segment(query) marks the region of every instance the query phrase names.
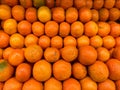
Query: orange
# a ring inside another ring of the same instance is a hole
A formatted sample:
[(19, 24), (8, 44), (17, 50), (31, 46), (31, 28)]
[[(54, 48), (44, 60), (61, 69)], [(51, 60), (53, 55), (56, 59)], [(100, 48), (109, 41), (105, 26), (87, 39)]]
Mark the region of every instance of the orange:
[(54, 47), (59, 49), (63, 47), (63, 41), (62, 37), (58, 36), (55, 36), (51, 38), (51, 47)]
[(101, 9), (102, 8), (104, 4), (104, 0), (94, 0), (93, 3), (93, 8), (96, 9)]
[(97, 83), (94, 81), (89, 77), (86, 77), (81, 80), (80, 81), (81, 86), (81, 90), (97, 90)]
[(92, 15), (92, 19), (90, 20), (97, 22), (98, 22), (99, 18), (99, 13), (96, 9), (92, 9), (91, 11)]
[(42, 83), (38, 81), (33, 78), (31, 78), (23, 84), (22, 90), (43, 90), (43, 84)]
[(23, 6), (19, 5), (16, 5), (12, 7), (12, 14), (13, 18), (17, 21), (20, 21), (24, 19), (25, 17), (25, 10)]
[(101, 47), (103, 45), (103, 41), (102, 37), (98, 36), (100, 35), (96, 35), (90, 38), (90, 45), (96, 48)]
[(32, 34), (30, 34), (26, 36), (25, 39), (25, 46), (27, 47), (34, 44), (38, 44), (38, 37)]
[(99, 11), (99, 21), (107, 21), (109, 17), (109, 10), (106, 8), (101, 8)]
[(72, 73), (74, 77), (74, 78), (78, 79), (82, 79), (86, 77), (87, 75), (87, 68), (85, 66), (78, 62), (75, 62), (72, 66)]
[(53, 8), (55, 4), (55, 0), (45, 0), (46, 6), (50, 8)]
[(79, 21), (76, 21), (72, 23), (71, 26), (71, 34), (72, 36), (77, 38), (83, 35), (84, 31), (84, 27), (83, 23)]
[(44, 90), (62, 90), (62, 83), (58, 80), (53, 77), (52, 76), (49, 80), (45, 81), (44, 86)]
[(119, 71), (120, 67), (120, 61), (117, 59), (109, 59), (106, 64), (109, 70), (109, 78), (112, 80), (119, 80), (120, 78), (120, 69)]
[(98, 47), (97, 50), (97, 55), (98, 55), (97, 59), (101, 61), (106, 62), (108, 59), (109, 61), (110, 56), (110, 52), (108, 51), (109, 50), (103, 47)]
[(94, 47), (87, 45), (89, 46), (81, 46), (79, 49), (78, 59), (81, 64), (86, 65), (90, 65), (94, 63), (96, 61), (97, 57), (97, 52)]
[(58, 49), (53, 47), (49, 47), (45, 49), (44, 53), (44, 57), (46, 61), (51, 62), (57, 62), (55, 61), (59, 60), (60, 56), (60, 53)]
[(86, 7), (90, 8), (90, 10), (93, 6), (93, 1), (91, 0), (86, 0)]
[(79, 15), (79, 20), (84, 23), (85, 23), (91, 20), (92, 16), (92, 13), (90, 9), (86, 7), (83, 7), (79, 9), (79, 13), (78, 17)]
[(3, 90), (4, 83), (0, 82), (0, 90)]
[[(109, 79), (106, 80), (102, 82), (98, 83), (98, 90), (116, 90), (116, 87), (114, 81), (113, 81)], [(118, 90), (118, 89), (117, 88), (117, 90)]]
[(120, 51), (120, 46), (116, 46), (118, 47), (115, 47), (112, 53), (113, 57), (120, 60), (120, 53), (119, 55)]
[(1, 30), (0, 31), (0, 48), (4, 48), (8, 46), (9, 44), (9, 35)]
[(70, 63), (63, 60), (58, 60), (57, 62), (53, 63), (53, 76), (58, 80), (62, 81), (67, 79), (70, 78), (71, 74), (71, 70), (72, 68)]
[(10, 6), (2, 4), (0, 6), (0, 18), (1, 20), (5, 20), (11, 18), (11, 10)]
[(108, 48), (106, 49), (110, 49), (114, 47), (115, 45), (115, 40), (112, 36), (108, 35), (108, 36), (103, 37), (103, 47)]
[(81, 90), (81, 86), (79, 82), (75, 79), (74, 78), (70, 78), (64, 81), (63, 82), (63, 90)]
[(0, 59), (4, 58), (3, 57), (3, 49), (0, 48)]
[(21, 83), (18, 81), (13, 77), (9, 79), (5, 82), (5, 83), (3, 87), (3, 90), (21, 90), (22, 88), (22, 83)]
[(117, 37), (115, 38), (116, 44), (115, 46), (120, 46), (120, 37)]
[(19, 22), (18, 25), (18, 31), (21, 35), (25, 36), (31, 33), (32, 27), (31, 23), (26, 20), (23, 20)]
[(70, 24), (66, 22), (62, 22), (61, 24), (60, 22), (59, 29), (59, 34), (61, 37), (65, 37), (69, 35), (70, 31)]
[(86, 5), (86, 0), (75, 0), (73, 1), (75, 8), (79, 9), (84, 6)]
[(75, 38), (72, 36), (66, 36), (64, 39), (64, 46), (70, 46), (68, 45), (73, 46), (77, 46), (77, 42)]
[(60, 2), (60, 6), (65, 9), (66, 9), (73, 6), (73, 0), (61, 0)]
[(23, 48), (24, 44), (24, 38), (21, 34), (17, 33), (13, 34), (10, 36), (10, 46), (13, 48)]
[(115, 3), (115, 7), (120, 9), (120, 0), (116, 0)]
[(14, 71), (13, 65), (12, 67), (5, 59), (1, 59), (0, 62), (0, 82), (6, 81), (7, 80), (13, 75)]
[(96, 23), (98, 24), (98, 35), (102, 37), (106, 36), (110, 33), (110, 29), (111, 29), (109, 24), (106, 22), (100, 22)]
[(41, 60), (37, 62), (36, 62), (33, 67), (33, 76), (36, 80), (41, 81), (45, 81), (49, 79), (51, 77), (52, 73), (52, 69), (50, 68), (52, 68), (50, 63), (49, 63), (45, 60)]
[(50, 38), (48, 36), (44, 35), (43, 35), (39, 38), (38, 43), (42, 48), (43, 49), (48, 48), (46, 47), (50, 47)]
[(109, 75), (109, 71), (107, 65), (101, 61), (96, 61), (95, 63), (89, 66), (88, 67), (88, 72), (91, 78), (96, 82), (101, 82), (105, 81), (108, 77)]
[(17, 66), (15, 73), (15, 78), (20, 82), (24, 82), (28, 80), (29, 80), (29, 79), (31, 75), (31, 71), (32, 67), (27, 63), (21, 63), (21, 64)]
[(9, 0), (1, 0), (2, 5), (3, 4), (6, 4), (10, 6), (14, 6), (18, 4), (18, 0), (11, 0), (13, 1)]
[(32, 0), (19, 0), (20, 4), (25, 8), (27, 8), (32, 7)]
[(14, 19), (7, 19), (6, 21), (5, 19), (3, 26), (4, 32), (5, 32), (10, 35), (11, 35), (17, 32), (17, 21)]
[(77, 46), (78, 48), (82, 46), (85, 46), (90, 44), (90, 40), (89, 39), (86, 35), (82, 35), (81, 37), (77, 38)]
[(33, 2), (33, 6), (36, 8), (38, 8), (45, 5), (46, 1), (47, 0), (32, 0)]
[(63, 8), (61, 7), (56, 7), (52, 9), (52, 16), (53, 20), (59, 23), (64, 21), (65, 19), (65, 12)]
[(53, 21), (48, 21), (45, 25), (45, 33), (48, 37), (52, 37), (57, 35), (58, 34), (58, 30), (59, 26), (57, 22)]
[(90, 21), (86, 23), (85, 22), (84, 29), (85, 27), (84, 31), (85, 35), (89, 36), (87, 37), (95, 36), (98, 32), (98, 26), (94, 21)]
[(115, 81), (116, 89), (119, 90), (120, 90), (120, 80), (116, 80), (118, 81)]
[(44, 33), (44, 24), (38, 21), (34, 22), (33, 21), (32, 27), (32, 31), (34, 35), (39, 36), (43, 35)]
[(77, 58), (78, 54), (78, 49), (74, 46), (66, 46), (62, 48), (61, 51), (61, 55), (64, 60), (69, 62), (73, 61)]
[(78, 12), (76, 8), (74, 7), (69, 7), (66, 11), (66, 20), (68, 23), (72, 23), (76, 21), (77, 21), (78, 17)]
[(42, 48), (38, 45), (34, 44), (35, 45), (31, 45), (26, 48), (25, 49), (25, 50), (24, 54), (27, 61), (31, 63), (35, 63), (36, 62), (42, 58), (43, 52)]
[[(37, 12), (36, 8), (32, 7), (30, 7), (26, 9), (25, 16), (26, 20), (32, 23), (36, 21), (37, 21)], [(29, 0), (25, 0), (27, 1)]]
[(112, 8), (113, 6), (114, 8), (115, 2), (117, 0), (105, 0), (104, 3), (104, 7), (108, 9)]

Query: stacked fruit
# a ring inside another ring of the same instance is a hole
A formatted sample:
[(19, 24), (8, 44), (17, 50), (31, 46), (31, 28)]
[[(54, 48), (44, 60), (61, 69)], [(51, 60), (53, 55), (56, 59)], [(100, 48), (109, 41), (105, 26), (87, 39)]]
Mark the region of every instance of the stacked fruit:
[(0, 0), (0, 90), (120, 90), (120, 23), (119, 25), (120, 17), (120, 0)]

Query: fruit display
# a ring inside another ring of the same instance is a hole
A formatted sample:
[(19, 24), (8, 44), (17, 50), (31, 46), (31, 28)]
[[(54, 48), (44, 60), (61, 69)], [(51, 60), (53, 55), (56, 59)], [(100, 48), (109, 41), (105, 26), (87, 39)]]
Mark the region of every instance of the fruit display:
[(120, 90), (120, 0), (0, 0), (0, 90)]

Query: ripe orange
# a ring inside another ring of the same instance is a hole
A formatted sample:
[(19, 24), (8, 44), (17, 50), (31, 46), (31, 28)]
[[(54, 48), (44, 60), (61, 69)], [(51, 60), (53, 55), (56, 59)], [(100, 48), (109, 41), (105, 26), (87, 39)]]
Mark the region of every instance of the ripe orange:
[(57, 62), (53, 63), (53, 76), (58, 80), (62, 81), (67, 79), (70, 78), (71, 74), (71, 70), (72, 68), (70, 63), (63, 60), (58, 60)]
[(113, 57), (120, 60), (120, 53), (119, 55), (120, 51), (120, 46), (116, 46), (118, 47), (115, 47), (112, 53)]
[(94, 63), (96, 61), (97, 57), (97, 52), (95, 48), (91, 46), (81, 46), (79, 49), (78, 59), (81, 64), (86, 65), (90, 65)]
[(5, 4), (10, 6), (14, 6), (18, 4), (18, 0), (11, 0), (13, 1), (9, 0), (1, 0), (1, 4)]
[(91, 0), (86, 0), (86, 7), (90, 8), (90, 10), (93, 6), (93, 1)]
[(8, 46), (9, 44), (9, 35), (1, 30), (0, 31), (0, 48), (4, 48)]
[(55, 1), (53, 0), (45, 0), (46, 6), (50, 8), (53, 8), (55, 5)]
[(27, 61), (31, 63), (35, 63), (36, 62), (42, 58), (43, 52), (42, 48), (38, 45), (34, 44), (35, 45), (31, 45), (26, 48), (25, 49), (24, 55)]
[(99, 11), (99, 20), (102, 21), (107, 21), (109, 17), (109, 10), (106, 8), (101, 8)]
[(45, 25), (45, 34), (50, 37), (56, 36), (58, 34), (58, 30), (59, 26), (57, 22), (53, 21), (48, 21)]
[(117, 0), (105, 0), (104, 3), (104, 7), (108, 9), (112, 8), (113, 6), (114, 8), (115, 2)]
[(42, 48), (43, 49), (48, 48), (46, 47), (50, 47), (50, 38), (48, 36), (44, 35), (43, 35), (39, 38), (38, 43)]
[(61, 0), (60, 2), (60, 6), (65, 9), (66, 9), (73, 6), (73, 0)]
[(3, 49), (0, 48), (0, 59), (4, 58), (3, 57)]
[(116, 44), (115, 46), (120, 46), (120, 37), (117, 37), (115, 38)]
[(115, 3), (115, 7), (120, 9), (120, 0), (116, 0)]
[(65, 37), (63, 43), (64, 41), (64, 46), (77, 46), (77, 42), (75, 38), (72, 36), (67, 36)]
[(74, 78), (78, 79), (82, 79), (86, 77), (87, 73), (87, 68), (85, 66), (78, 62), (75, 62), (72, 66), (72, 73), (74, 77)]
[(25, 36), (31, 33), (32, 26), (31, 23), (26, 20), (23, 20), (19, 22), (18, 25), (18, 31), (21, 35)]
[(99, 18), (99, 13), (96, 9), (92, 9), (91, 11), (92, 15), (92, 19), (90, 20), (97, 22), (98, 22)]
[(75, 8), (80, 9), (80, 8), (85, 6), (86, 4), (86, 0), (75, 0), (73, 1)]
[(42, 83), (38, 81), (33, 78), (31, 78), (23, 84), (22, 90), (43, 90), (43, 84)]
[(78, 80), (77, 82), (77, 80), (73, 78), (70, 78), (64, 81), (63, 82), (63, 90), (81, 90), (81, 86), (79, 82)]
[(70, 24), (66, 22), (62, 22), (61, 24), (60, 22), (59, 29), (59, 34), (61, 37), (65, 37), (69, 35), (70, 31)]
[(83, 23), (79, 21), (76, 21), (72, 23), (71, 26), (71, 34), (72, 36), (77, 38), (83, 35), (84, 31), (84, 27)]
[(33, 76), (36, 80), (41, 81), (45, 81), (49, 79), (51, 77), (52, 73), (52, 69), (51, 64), (46, 61), (47, 60), (41, 60), (37, 62), (36, 62), (33, 67)]
[(93, 8), (96, 9), (101, 9), (102, 8), (104, 4), (104, 0), (94, 0), (93, 3)]
[(19, 0), (20, 4), (25, 8), (27, 8), (32, 7), (32, 0)]

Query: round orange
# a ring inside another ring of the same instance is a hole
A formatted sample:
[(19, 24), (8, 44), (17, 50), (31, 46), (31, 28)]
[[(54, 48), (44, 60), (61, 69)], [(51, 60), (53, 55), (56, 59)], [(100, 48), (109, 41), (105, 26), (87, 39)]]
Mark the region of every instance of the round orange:
[(76, 38), (75, 38), (72, 36), (67, 36), (65, 37), (63, 43), (64, 41), (64, 46), (77, 46), (77, 43)]

